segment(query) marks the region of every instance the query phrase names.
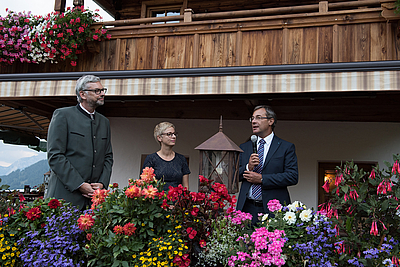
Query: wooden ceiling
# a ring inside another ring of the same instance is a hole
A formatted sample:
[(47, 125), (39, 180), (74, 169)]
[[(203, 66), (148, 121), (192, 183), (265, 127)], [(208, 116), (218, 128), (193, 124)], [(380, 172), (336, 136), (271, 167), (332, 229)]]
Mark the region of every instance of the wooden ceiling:
[[(221, 115), (224, 120), (246, 120), (251, 116), (254, 106), (261, 104), (270, 105), (276, 112), (279, 120), (304, 121), (336, 121), (359, 122), (400, 122), (400, 92), (374, 92), (372, 93), (304, 93), (237, 96), (226, 95), (203, 97), (161, 97), (157, 99), (153, 97), (106, 97), (106, 102), (104, 106), (98, 108), (97, 111), (108, 117), (166, 118), (179, 119), (219, 119)], [(54, 97), (50, 98), (10, 99), (4, 100), (0, 99), (0, 126), (1, 130), (12, 130), (35, 135), (41, 138), (46, 138), (47, 128), (53, 112), (57, 108), (67, 106), (76, 105), (76, 97)], [(12, 121), (18, 121), (17, 125)]]

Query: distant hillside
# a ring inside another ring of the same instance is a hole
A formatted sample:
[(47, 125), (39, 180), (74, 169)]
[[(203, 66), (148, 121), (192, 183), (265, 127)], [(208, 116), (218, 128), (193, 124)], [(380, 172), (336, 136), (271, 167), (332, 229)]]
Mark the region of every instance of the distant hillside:
[(47, 154), (45, 153), (41, 153), (36, 156), (22, 158), (18, 160), (9, 166), (7, 167), (0, 166), (0, 177), (10, 174), (12, 171), (21, 170), (25, 169), (25, 168), (30, 166), (40, 161), (41, 160), (46, 159)]
[(5, 184), (9, 185), (11, 190), (16, 189), (23, 189), (24, 185), (28, 185), (32, 188), (43, 183), (44, 173), (49, 172), (49, 166), (47, 160), (42, 160), (22, 170), (16, 170), (7, 175), (0, 175), (1, 180), (1, 184)]

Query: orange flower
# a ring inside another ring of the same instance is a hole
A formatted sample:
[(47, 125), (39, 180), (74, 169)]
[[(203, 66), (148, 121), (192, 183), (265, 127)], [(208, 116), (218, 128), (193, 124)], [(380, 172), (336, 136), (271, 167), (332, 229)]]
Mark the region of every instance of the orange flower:
[(128, 198), (133, 198), (141, 196), (141, 188), (140, 188), (136, 186), (132, 186), (127, 189), (126, 189), (125, 193)]
[(92, 216), (88, 214), (84, 214), (83, 216), (82, 214), (78, 220), (78, 225), (81, 230), (85, 230), (89, 229), (93, 226), (94, 222), (94, 220)]
[(146, 167), (143, 171), (141, 175), (140, 176), (143, 181), (148, 183), (155, 180), (155, 178), (154, 169), (150, 167), (151, 168), (147, 167)]
[(142, 195), (146, 197), (144, 198), (150, 198), (154, 199), (155, 196), (158, 191), (159, 190), (151, 185), (146, 188), (148, 189), (143, 189), (142, 191)]
[(106, 197), (108, 196), (108, 194), (109, 190), (102, 189), (99, 189), (95, 190), (92, 197), (92, 201), (95, 206), (96, 206), (104, 202)]

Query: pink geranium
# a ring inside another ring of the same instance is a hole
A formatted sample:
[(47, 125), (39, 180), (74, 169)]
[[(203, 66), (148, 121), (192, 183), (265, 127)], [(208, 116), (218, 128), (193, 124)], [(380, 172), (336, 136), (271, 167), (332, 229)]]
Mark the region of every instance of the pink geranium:
[(268, 209), (272, 212), (274, 212), (282, 209), (282, 206), (279, 201), (280, 200), (274, 199), (272, 200), (271, 200), (267, 203)]

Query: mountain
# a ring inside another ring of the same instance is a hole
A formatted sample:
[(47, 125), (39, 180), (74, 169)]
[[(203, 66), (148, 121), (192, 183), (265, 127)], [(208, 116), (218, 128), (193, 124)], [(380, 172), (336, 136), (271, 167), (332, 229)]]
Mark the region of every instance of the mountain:
[(18, 170), (23, 170), (27, 167), (32, 165), (46, 158), (47, 154), (45, 153), (41, 153), (36, 156), (22, 158), (18, 160), (9, 166), (7, 167), (0, 166), (0, 176), (5, 175), (7, 175), (14, 171)]
[(43, 183), (44, 179), (44, 173), (48, 172), (50, 168), (46, 159), (39, 161), (28, 167), (22, 170), (18, 169), (12, 172), (7, 175), (0, 175), (1, 180), (0, 184), (4, 184), (9, 185), (11, 190), (18, 189), (23, 189), (24, 185), (28, 185), (32, 188)]

